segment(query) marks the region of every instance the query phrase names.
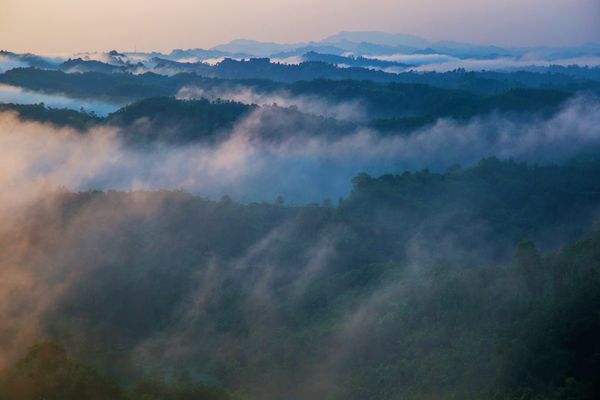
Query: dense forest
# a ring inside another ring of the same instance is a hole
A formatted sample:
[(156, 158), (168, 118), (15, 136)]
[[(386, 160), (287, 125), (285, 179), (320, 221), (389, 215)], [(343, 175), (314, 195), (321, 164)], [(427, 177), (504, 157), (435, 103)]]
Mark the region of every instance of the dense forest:
[(400, 400), (594, 400), (600, 393), (600, 66), (568, 63), (572, 60), (596, 60), (600, 47), (510, 49), (383, 35), (385, 44), (350, 40), (381, 33), (345, 33), (328, 41), (285, 45), (242, 40), (211, 48), (150, 52), (81, 53), (68, 58), (0, 51), (0, 297), (0, 400)]
[[(382, 82), (369, 78), (340, 77), (324, 73), (288, 82), (278, 82), (269, 73), (252, 75), (239, 73), (240, 76), (224, 77), (184, 72), (169, 76), (148, 72), (142, 74), (120, 73), (109, 73), (105, 71), (97, 71), (66, 73), (59, 70), (48, 70), (33, 68), (15, 68), (0, 74), (0, 83), (14, 85), (33, 90), (61, 92), (77, 96), (98, 96), (136, 98), (153, 96), (174, 95), (181, 88), (187, 86), (196, 86), (206, 89), (218, 89), (222, 91), (240, 86), (247, 87), (260, 91), (277, 92), (288, 90), (296, 95), (321, 94), (326, 95), (334, 88), (332, 95), (345, 100), (354, 97), (382, 96), (391, 92), (399, 96), (403, 89), (419, 88), (425, 91), (416, 96), (446, 95), (460, 95), (489, 96), (500, 95), (512, 89), (533, 89), (552, 90), (570, 93), (581, 91), (597, 93), (600, 87), (600, 77), (588, 78), (582, 73), (582, 77), (559, 73), (549, 73), (517, 72), (507, 73), (455, 71), (443, 73), (420, 73), (390, 74), (395, 79)], [(287, 68), (284, 64), (280, 68)]]
[[(279, 118), (271, 118), (271, 125), (278, 125), (279, 132), (308, 131), (340, 135), (359, 128), (372, 128), (384, 133), (405, 133), (433, 124), (440, 118), (452, 118), (459, 121), (467, 121), (473, 117), (501, 113), (509, 114), (513, 117), (547, 117), (557, 112), (570, 99), (576, 97), (572, 93), (545, 89), (511, 89), (501, 94), (481, 96), (466, 91), (443, 89), (417, 84), (397, 84), (381, 85), (371, 82), (317, 80), (263, 89), (261, 82), (224, 83), (218, 80), (194, 81), (194, 90), (200, 90), (204, 96), (197, 98), (177, 98), (173, 96), (153, 96), (168, 94), (175, 95), (187, 82), (171, 88), (150, 85), (143, 81), (140, 84), (140, 99), (104, 117), (98, 117), (93, 111), (61, 109), (40, 104), (28, 105), (0, 104), (0, 110), (17, 112), (22, 119), (73, 127), (84, 130), (100, 124), (130, 128), (130, 136), (139, 133), (135, 123), (146, 118), (156, 125), (150, 137), (142, 138), (137, 141), (152, 141), (160, 138), (177, 142), (193, 142), (231, 128), (258, 107), (280, 114)], [(97, 74), (93, 80), (83, 74), (80, 80), (91, 86), (97, 81), (97, 89), (81, 86), (78, 79), (71, 82), (71, 73), (65, 81), (60, 80), (63, 75), (47, 78), (52, 86), (32, 84), (31, 88), (69, 93), (76, 96), (87, 94), (111, 97), (121, 91), (129, 96), (136, 92), (126, 83), (114, 81), (112, 75)], [(242, 101), (236, 93), (254, 90), (256, 101)], [(169, 126), (174, 128), (170, 139), (156, 133)], [(274, 136), (273, 127), (265, 129), (265, 136)], [(315, 110), (318, 106), (324, 112), (320, 115)], [(277, 100), (290, 103), (278, 105)], [(75, 91), (68, 89), (69, 85), (74, 85)], [(59, 72), (48, 72), (52, 74), (63, 74)], [(284, 130), (281, 124), (288, 124)], [(334, 111), (326, 112), (329, 107)], [(263, 97), (267, 102), (260, 101)]]
[[(4, 227), (3, 243), (11, 258), (17, 257), (37, 283), (53, 293), (51, 304), (43, 308), (40, 336), (69, 348), (72, 356), (53, 343), (44, 343), (32, 348), (4, 374), (5, 390), (27, 393), (23, 398), (34, 398), (49, 388), (61, 398), (75, 398), (91, 390), (97, 398), (228, 398), (215, 384), (239, 398), (278, 398), (292, 395), (296, 398), (515, 398), (591, 399), (598, 395), (597, 374), (600, 292), (599, 234), (591, 224), (597, 214), (600, 191), (598, 162), (579, 162), (564, 166), (539, 167), (487, 158), (476, 166), (437, 174), (426, 171), (376, 177), (356, 175), (351, 195), (336, 205), (286, 206), (282, 198), (272, 203), (238, 204), (226, 198), (214, 202), (182, 192), (56, 192), (21, 217), (19, 239), (27, 243), (25, 251), (8, 248), (16, 233)], [(39, 308), (32, 302), (49, 300), (15, 294), (24, 312)], [(5, 345), (22, 341), (5, 325), (2, 334)], [(58, 276), (69, 277), (58, 285)]]

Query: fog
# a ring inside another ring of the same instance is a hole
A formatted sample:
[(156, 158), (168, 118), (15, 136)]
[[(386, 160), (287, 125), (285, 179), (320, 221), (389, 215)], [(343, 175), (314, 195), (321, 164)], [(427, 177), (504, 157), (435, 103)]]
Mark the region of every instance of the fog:
[(286, 91), (276, 92), (259, 92), (250, 88), (241, 85), (228, 88), (220, 88), (213, 90), (207, 90), (197, 87), (183, 87), (177, 94), (176, 98), (185, 100), (205, 98), (213, 101), (218, 99), (238, 102), (251, 105), (255, 104), (260, 106), (267, 105), (267, 106), (274, 105), (287, 108), (294, 107), (303, 113), (315, 115), (346, 121), (365, 121), (368, 117), (367, 112), (364, 106), (362, 106), (359, 100), (337, 102), (335, 103), (329, 102), (317, 96), (303, 95), (294, 95)]
[(289, 132), (276, 138), (262, 137), (263, 121), (261, 117), (269, 108), (260, 108), (244, 119), (214, 144), (199, 143), (185, 146), (157, 144), (140, 148), (124, 144), (127, 130), (107, 127), (94, 128), (84, 134), (67, 128), (60, 129), (47, 125), (21, 121), (13, 114), (3, 114), (0, 123), (2, 178), (4, 186), (30, 188), (35, 184), (63, 186), (76, 191), (99, 189), (133, 190), (182, 189), (214, 198), (226, 195), (242, 201), (272, 201), (280, 194), (293, 203), (319, 202), (348, 195), (351, 178), (360, 172), (367, 172), (374, 175), (426, 168), (440, 172), (453, 165), (471, 165), (483, 157), (494, 156), (538, 163), (564, 162), (573, 157), (588, 154), (593, 155), (600, 147), (600, 103), (595, 99), (579, 97), (570, 101), (551, 117), (513, 117), (501, 114), (492, 114), (461, 122), (450, 119), (440, 119), (428, 126), (400, 135), (382, 135), (373, 130), (359, 128), (349, 133), (335, 136), (323, 136), (316, 132)]
[[(360, 273), (375, 274), (363, 291), (349, 289), (324, 327), (312, 323), (314, 290), (359, 278), (347, 275), (347, 255), (339, 252), (355, 233), (337, 223), (307, 231), (307, 226), (317, 225), (332, 208), (306, 207), (304, 217), (285, 207), (278, 208), (289, 215), (264, 222), (261, 216), (238, 214), (226, 199), (207, 205), (183, 192), (165, 192), (161, 189), (179, 189), (216, 199), (225, 194), (237, 200), (273, 202), (281, 194), (290, 205), (348, 196), (351, 178), (363, 170), (375, 175), (427, 168), (440, 171), (456, 164), (469, 165), (488, 155), (540, 163), (561, 162), (600, 150), (600, 103), (596, 98), (576, 97), (551, 116), (516, 117), (498, 113), (461, 121), (443, 119), (407, 134), (390, 135), (363, 128), (337, 137), (313, 132), (289, 132), (276, 138), (262, 136), (261, 114), (270, 110), (260, 107), (214, 143), (185, 145), (152, 144), (141, 148), (126, 143), (127, 128), (100, 126), (84, 132), (21, 120), (15, 113), (0, 113), (0, 243), (4, 256), (0, 264), (0, 319), (8, 322), (0, 328), (0, 369), (11, 363), (28, 344), (55, 334), (75, 353), (109, 371), (119, 371), (125, 363), (138, 374), (158, 375), (177, 380), (184, 370), (187, 378), (202, 379), (215, 371), (234, 371), (237, 375), (222, 374), (226, 385), (251, 387), (258, 398), (280, 398), (282, 393), (293, 393), (300, 398), (315, 398), (335, 390), (345, 390), (354, 370), (370, 357), (401, 356), (428, 371), (415, 370), (414, 377), (443, 381), (449, 373), (467, 371), (472, 375), (455, 378), (462, 386), (477, 387), (489, 377), (479, 363), (490, 363), (482, 349), (494, 347), (496, 337), (476, 317), (481, 303), (498, 299), (460, 292), (452, 304), (439, 305), (433, 300), (445, 289), (481, 287), (484, 280), (494, 296), (506, 296), (517, 310), (522, 299), (518, 284), (503, 276), (509, 268), (497, 268), (498, 280), (485, 281), (487, 270), (467, 270), (442, 285), (438, 274), (428, 267), (438, 258), (460, 265), (477, 262), (494, 263), (489, 249), (504, 245), (485, 222), (460, 215), (460, 226), (456, 228), (456, 215), (437, 215), (406, 234), (409, 240), (396, 243), (397, 252), (406, 251), (405, 269), (391, 268), (379, 278), (376, 265), (366, 264)], [(413, 328), (427, 333), (445, 349), (459, 348), (456, 365), (438, 365), (426, 340), (411, 336)], [(404, 339), (425, 350), (414, 355), (403, 354)], [(75, 195), (67, 191), (116, 190), (135, 192)], [(402, 221), (404, 216), (393, 211), (376, 216), (387, 221)], [(302, 335), (295, 334), (296, 318), (309, 321)], [(457, 323), (438, 322), (460, 317), (459, 336), (453, 331)], [(430, 390), (448, 391), (443, 385)], [(289, 309), (307, 313), (296, 316)], [(465, 231), (472, 240), (463, 242)], [(381, 256), (392, 260), (396, 253)]]
[(23, 67), (27, 67), (29, 65), (19, 60), (17, 60), (11, 57), (0, 55), (0, 73), (3, 73), (8, 70), (15, 68)]
[(121, 108), (125, 104), (119, 104), (106, 102), (94, 99), (79, 99), (58, 94), (44, 93), (27, 90), (16, 86), (0, 84), (0, 103), (31, 104), (38, 104), (42, 103), (51, 108), (65, 108), (79, 111), (82, 109), (88, 112), (93, 112), (99, 116), (105, 116)]
[(543, 58), (533, 54), (520, 57), (509, 57), (505, 56), (493, 58), (459, 58), (442, 54), (428, 54), (424, 55), (414, 54), (395, 54), (393, 55), (371, 56), (365, 56), (365, 57), (379, 60), (399, 62), (414, 65), (414, 67), (403, 68), (397, 67), (386, 68), (385, 72), (396, 73), (408, 71), (427, 72), (446, 72), (458, 69), (464, 69), (468, 71), (503, 71), (508, 72), (516, 70), (522, 70), (533, 67), (565, 66), (581, 66), (596, 67), (600, 66), (600, 57), (591, 56), (587, 56), (567, 58)]

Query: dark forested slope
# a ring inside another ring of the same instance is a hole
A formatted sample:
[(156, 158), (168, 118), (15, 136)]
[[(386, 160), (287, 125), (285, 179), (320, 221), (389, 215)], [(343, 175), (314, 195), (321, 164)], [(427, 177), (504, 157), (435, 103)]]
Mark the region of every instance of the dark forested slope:
[[(44, 301), (40, 336), (60, 342), (76, 355), (126, 386), (146, 376), (158, 376), (180, 382), (218, 383), (243, 398), (338, 398), (342, 399), (507, 398), (593, 399), (597, 395), (598, 319), (600, 292), (600, 237), (597, 232), (570, 247), (559, 246), (592, 231), (600, 203), (599, 162), (540, 167), (488, 158), (474, 167), (435, 175), (427, 171), (375, 178), (357, 175), (352, 194), (337, 206), (284, 206), (281, 200), (273, 204), (238, 204), (227, 198), (214, 202), (180, 192), (120, 192), (55, 193), (30, 210), (16, 232), (4, 226), (2, 238), (7, 254), (32, 273), (40, 293), (27, 294), (27, 302)], [(64, 367), (83, 376), (76, 379), (94, 382), (97, 378), (79, 367)], [(0, 337), (9, 344), (15, 332), (5, 326)]]

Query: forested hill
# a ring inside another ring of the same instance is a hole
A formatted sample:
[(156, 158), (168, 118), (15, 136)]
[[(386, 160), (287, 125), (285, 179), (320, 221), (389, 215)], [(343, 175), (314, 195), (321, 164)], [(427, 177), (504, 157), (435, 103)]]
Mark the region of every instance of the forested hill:
[[(530, 166), (526, 164), (489, 158), (481, 160), (475, 167), (463, 169), (457, 166), (444, 173), (432, 173), (426, 170), (398, 175), (385, 175), (375, 179), (365, 174), (359, 175), (353, 179), (354, 190), (339, 210), (353, 220), (376, 218), (380, 225), (366, 237), (372, 237), (379, 234), (384, 238), (396, 237), (397, 241), (390, 244), (386, 254), (399, 244), (405, 242), (417, 232), (427, 237), (439, 237), (430, 244), (444, 244), (438, 240), (455, 239), (449, 252), (462, 249), (466, 251), (477, 241), (476, 252), (486, 248), (501, 247), (504, 240), (508, 239), (506, 245), (511, 246), (520, 240), (537, 238), (538, 244), (553, 247), (578, 236), (577, 231), (599, 216), (600, 185), (594, 178), (600, 166), (597, 161), (574, 162), (565, 166)], [(448, 254), (439, 254), (438, 261), (442, 261)], [(429, 255), (435, 258), (435, 252)]]
[[(462, 91), (482, 96), (499, 95), (511, 89), (539, 89), (554, 90), (572, 93), (581, 91), (597, 93), (600, 88), (600, 79), (593, 80), (556, 73), (515, 72), (511, 73), (477, 72), (455, 71), (443, 73), (418, 73), (390, 74), (394, 79), (379, 81), (368, 77), (356, 78), (326, 74), (315, 74), (291, 81), (278, 81), (268, 74), (241, 74), (226, 77), (200, 74), (193, 72), (182, 72), (171, 76), (148, 72), (139, 74), (98, 72), (68, 73), (60, 71), (31, 68), (15, 68), (0, 74), (0, 83), (18, 86), (32, 90), (61, 92), (76, 96), (101, 96), (127, 98), (136, 98), (154, 96), (173, 95), (182, 87), (192, 85), (207, 89), (216, 88), (226, 89), (238, 86), (247, 86), (260, 91), (273, 92), (287, 89), (296, 94), (326, 94), (331, 87), (321, 86), (329, 81), (345, 81), (344, 86), (354, 85), (354, 89), (372, 92), (378, 87), (385, 87), (390, 84), (403, 85), (425, 85), (441, 89)], [(278, 68), (294, 68), (294, 66), (279, 65)], [(306, 85), (311, 81), (316, 81), (311, 85)]]
[[(214, 202), (181, 192), (57, 192), (26, 214), (16, 230), (4, 230), (3, 243), (27, 243), (27, 253), (14, 246), (5, 249), (17, 261), (20, 257), (40, 285), (56, 295), (47, 297), (15, 292), (14, 302), (27, 295), (27, 302), (44, 301), (41, 336), (62, 344), (74, 356), (125, 385), (123, 396), (131, 392), (134, 399), (167, 398), (165, 393), (194, 393), (219, 385), (243, 399), (312, 398), (359, 399), (436, 398), (521, 399), (528, 396), (555, 399), (593, 399), (600, 389), (593, 373), (597, 371), (600, 294), (600, 237), (593, 227), (600, 203), (599, 162), (540, 167), (487, 158), (474, 167), (434, 174), (426, 171), (374, 178), (362, 174), (353, 179), (353, 193), (338, 205), (286, 206), (283, 198), (271, 204), (237, 204), (226, 197)], [(21, 390), (29, 384), (23, 374), (40, 374), (38, 388), (60, 382), (66, 400), (100, 379), (86, 369), (66, 363), (60, 349), (41, 347), (5, 375), (4, 390)], [(150, 384), (146, 397), (131, 391), (142, 375), (165, 377), (182, 384), (181, 388)], [(40, 351), (48, 351), (63, 368), (59, 379), (45, 361), (36, 361)], [(209, 388), (184, 386), (191, 379), (211, 384)], [(5, 325), (0, 336), (4, 341), (16, 340)], [(117, 398), (118, 387), (102, 386)], [(53, 292), (53, 282), (60, 282), (60, 290)], [(560, 246), (584, 237), (573, 246)]]
[(369, 32), (344, 32), (323, 41), (290, 45), (242, 40), (208, 49), (175, 50), (169, 54), (119, 51), (80, 53), (68, 59), (0, 51), (0, 295), (0, 400), (600, 400), (600, 66), (600, 46), (513, 48), (429, 41), (412, 36)]
[[(371, 128), (386, 134), (403, 134), (433, 123), (440, 118), (451, 118), (457, 121), (465, 121), (478, 116), (485, 117), (495, 112), (518, 118), (548, 117), (559, 111), (573, 95), (565, 92), (537, 89), (514, 89), (502, 94), (482, 97), (464, 92), (417, 85), (402, 85), (394, 84), (383, 86), (367, 82), (357, 83), (350, 81), (314, 81), (291, 85), (288, 96), (296, 96), (297, 101), (308, 109), (299, 108), (294, 105), (285, 107), (274, 104), (249, 104), (220, 99), (208, 100), (204, 97), (188, 100), (165, 96), (155, 97), (143, 97), (104, 117), (98, 117), (94, 112), (54, 108), (43, 105), (0, 104), (0, 111), (14, 111), (24, 120), (55, 124), (59, 127), (71, 127), (84, 131), (94, 126), (107, 125), (130, 129), (130, 136), (149, 141), (161, 139), (178, 143), (192, 142), (208, 137), (214, 137), (217, 133), (230, 129), (253, 111), (258, 110), (277, 113), (278, 118), (271, 118), (263, 132), (265, 137), (281, 137), (303, 132), (315, 135), (343, 135), (362, 127)], [(146, 121), (147, 128), (152, 130), (149, 135), (133, 132), (141, 128), (134, 123), (139, 120)], [(114, 94), (110, 86), (106, 86), (102, 76), (97, 90), (102, 91), (102, 96)], [(320, 109), (325, 111), (329, 110), (342, 110), (339, 115), (315, 115)], [(170, 139), (161, 134), (166, 128), (170, 129)], [(157, 91), (172, 92), (171, 88)], [(357, 116), (358, 120), (344, 118)], [(140, 86), (145, 91), (149, 86)], [(317, 106), (309, 106), (313, 101)]]

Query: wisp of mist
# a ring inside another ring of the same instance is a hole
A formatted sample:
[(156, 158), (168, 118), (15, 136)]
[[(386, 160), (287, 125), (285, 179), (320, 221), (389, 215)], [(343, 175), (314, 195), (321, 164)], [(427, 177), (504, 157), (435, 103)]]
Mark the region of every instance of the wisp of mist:
[(63, 186), (76, 191), (95, 189), (136, 190), (181, 189), (213, 198), (227, 195), (242, 201), (272, 201), (280, 194), (293, 203), (319, 202), (325, 199), (334, 200), (349, 193), (351, 178), (363, 171), (375, 175), (427, 168), (438, 172), (457, 164), (465, 166), (489, 156), (541, 163), (564, 162), (577, 155), (593, 152), (600, 147), (600, 103), (594, 99), (576, 96), (552, 116), (519, 118), (496, 113), (463, 121), (444, 119), (409, 133), (385, 136), (372, 129), (358, 129), (348, 134), (332, 137), (325, 137), (305, 132), (288, 132), (277, 140), (261, 138), (260, 108), (240, 122), (221, 140), (213, 144), (199, 143), (185, 146), (161, 144), (140, 148), (126, 145), (123, 138), (128, 132), (109, 126), (93, 128), (83, 134), (72, 129), (21, 121), (15, 114), (5, 113), (0, 119), (0, 130), (2, 174), (0, 181), (6, 188), (31, 190), (38, 186)]

